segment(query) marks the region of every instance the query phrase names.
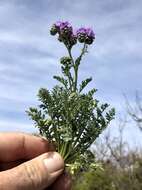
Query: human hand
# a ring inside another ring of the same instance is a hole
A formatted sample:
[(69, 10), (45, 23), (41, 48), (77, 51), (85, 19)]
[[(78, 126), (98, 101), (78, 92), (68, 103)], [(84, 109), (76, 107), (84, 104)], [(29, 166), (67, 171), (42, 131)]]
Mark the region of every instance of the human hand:
[(60, 155), (56, 152), (54, 152), (53, 146), (46, 140), (42, 138), (22, 133), (0, 133), (0, 189), (3, 190), (42, 190), (47, 188), (49, 190), (71, 190), (71, 182), (69, 176), (63, 173), (64, 169), (64, 162)]

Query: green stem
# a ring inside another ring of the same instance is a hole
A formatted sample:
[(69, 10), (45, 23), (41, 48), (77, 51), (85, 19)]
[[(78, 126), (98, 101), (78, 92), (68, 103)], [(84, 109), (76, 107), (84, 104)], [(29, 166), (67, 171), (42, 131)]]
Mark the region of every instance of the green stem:
[[(74, 60), (71, 52), (71, 48), (70, 50), (66, 45), (70, 58), (71, 58), (74, 70), (74, 77), (73, 86), (74, 88), (73, 89), (75, 93), (77, 89), (78, 73), (78, 70), (80, 63), (81, 60), (83, 55), (87, 52), (87, 46), (84, 42), (84, 45), (82, 51), (80, 55), (75, 62)], [(78, 60), (78, 62), (76, 61)]]
[(76, 65), (74, 66), (75, 76), (74, 89), (75, 93), (77, 89), (77, 85), (78, 75), (78, 66)]
[(69, 55), (69, 56), (71, 59), (74, 70), (74, 74), (75, 72), (74, 76), (74, 80), (72, 80), (73, 88), (74, 93), (76, 90), (77, 82), (78, 68), (77, 68), (72, 55), (71, 50), (71, 48), (70, 50), (67, 46), (67, 48)]
[(75, 77), (74, 91), (78, 90), (77, 89), (78, 73), (78, 69), (80, 64), (80, 62), (82, 58), (82, 57), (86, 51), (85, 51), (87, 47), (85, 43), (84, 44), (81, 54), (78, 58), (78, 63), (77, 61), (74, 65)]
[(68, 158), (68, 155), (69, 157), (72, 151), (72, 149), (70, 145), (72, 144), (69, 144), (68, 146), (68, 150), (65, 152), (67, 152), (65, 156), (64, 157), (65, 162)]
[(61, 145), (61, 149), (59, 151), (60, 155), (64, 158), (65, 161), (68, 156), (68, 154), (70, 151), (68, 149), (69, 142), (66, 142)]
[(70, 59), (71, 58), (73, 66), (75, 65), (73, 57), (71, 51), (71, 49), (67, 48), (69, 55)]
[[(72, 91), (73, 83), (74, 83), (71, 73), (69, 72), (68, 78), (70, 86), (71, 91)], [(71, 59), (73, 65), (74, 67), (74, 60), (71, 53), (71, 49), (65, 44), (66, 47), (69, 54), (69, 56)]]
[(72, 50), (67, 48), (68, 50), (69, 55), (72, 61), (73, 66), (74, 70), (74, 76), (73, 87), (73, 91), (76, 92), (77, 83), (78, 75), (78, 68), (74, 61), (71, 51)]
[(78, 152), (74, 152), (74, 154), (72, 151), (72, 155), (69, 156), (66, 160), (67, 163), (73, 163), (75, 160), (78, 154)]
[(68, 77), (70, 88), (71, 92), (72, 90), (72, 85), (73, 81), (70, 71)]

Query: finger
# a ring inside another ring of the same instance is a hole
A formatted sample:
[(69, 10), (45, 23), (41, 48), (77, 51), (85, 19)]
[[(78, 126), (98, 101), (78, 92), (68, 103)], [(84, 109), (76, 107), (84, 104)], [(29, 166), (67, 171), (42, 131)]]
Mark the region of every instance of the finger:
[(0, 189), (11, 190), (37, 190), (42, 190), (51, 185), (63, 171), (64, 169), (64, 164), (63, 160), (59, 154), (55, 152), (49, 152), (38, 156), (38, 157), (24, 163), (12, 169), (1, 172), (0, 173)]
[[(71, 183), (72, 179), (71, 181), (71, 176), (67, 173), (64, 172), (55, 182), (50, 188), (50, 190), (71, 190)], [(8, 163), (4, 163), (0, 165), (0, 171), (8, 170), (9, 169), (13, 168), (23, 163), (24, 162), (23, 160), (19, 160), (19, 161), (10, 162)], [(49, 189), (47, 188), (46, 188), (47, 190)]]
[(51, 151), (54, 149), (50, 142), (40, 137), (35, 136), (26, 134), (24, 133), (0, 133), (0, 152), (3, 154), (0, 154), (0, 162), (6, 162), (13, 161), (21, 159), (27, 159), (25, 160), (31, 159), (41, 154), (46, 152)]
[(4, 171), (15, 167), (21, 164), (27, 160), (16, 160), (18, 161), (6, 162), (0, 163), (0, 171)]
[(67, 173), (64, 172), (55, 182), (51, 187), (50, 190), (71, 190), (72, 183), (71, 180), (71, 176)]
[[(50, 188), (50, 190), (71, 190), (71, 180), (72, 182), (71, 177), (69, 174), (65, 173), (63, 173), (55, 182)], [(10, 169), (19, 165), (25, 161), (22, 160), (20, 161), (18, 161), (6, 163), (1, 164), (0, 171), (4, 171), (5, 170)]]

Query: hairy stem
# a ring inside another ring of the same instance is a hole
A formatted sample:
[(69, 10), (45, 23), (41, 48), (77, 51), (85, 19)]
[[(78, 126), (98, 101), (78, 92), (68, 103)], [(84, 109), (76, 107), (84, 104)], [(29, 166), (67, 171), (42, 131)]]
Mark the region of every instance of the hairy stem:
[(78, 72), (78, 68), (77, 64), (75, 64), (71, 51), (71, 49), (67, 48), (69, 55), (70, 59), (71, 57), (73, 67), (74, 69), (74, 76), (73, 87), (73, 91), (76, 92), (77, 88)]

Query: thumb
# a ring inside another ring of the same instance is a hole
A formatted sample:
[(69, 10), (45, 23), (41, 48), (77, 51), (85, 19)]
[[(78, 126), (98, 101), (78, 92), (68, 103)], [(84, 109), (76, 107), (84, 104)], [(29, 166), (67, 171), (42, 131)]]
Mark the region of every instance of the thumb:
[(0, 189), (3, 190), (28, 190), (42, 190), (47, 187), (54, 182), (64, 169), (64, 164), (63, 160), (59, 154), (55, 152), (49, 152), (39, 156), (16, 167), (12, 169), (1, 172), (0, 173)]

